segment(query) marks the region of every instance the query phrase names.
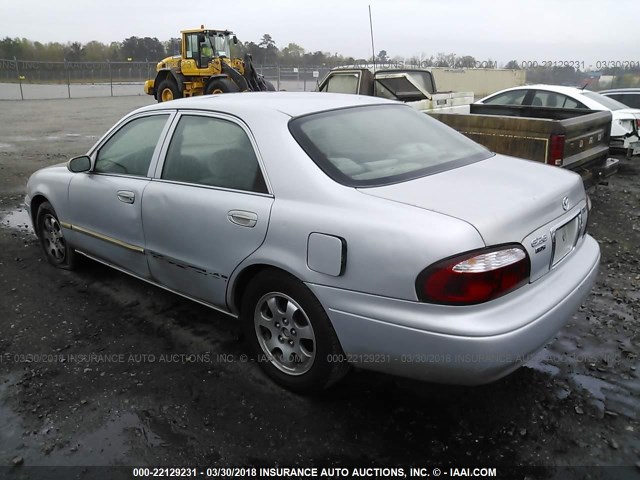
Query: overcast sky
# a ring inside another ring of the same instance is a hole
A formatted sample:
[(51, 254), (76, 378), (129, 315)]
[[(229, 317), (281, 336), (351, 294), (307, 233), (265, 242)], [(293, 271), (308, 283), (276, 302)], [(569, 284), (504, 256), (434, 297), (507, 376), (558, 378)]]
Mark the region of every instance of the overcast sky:
[(24, 37), (42, 42), (55, 41), (61, 42), (97, 40), (103, 42), (120, 41), (129, 36), (149, 36), (165, 40), (179, 35), (179, 30), (197, 27), (201, 24), (214, 28), (227, 28), (236, 32), (240, 40), (258, 42), (263, 33), (270, 33), (280, 49), (293, 41), (309, 51), (319, 50), (365, 58), (371, 55), (367, 4), (372, 6), (376, 52), (384, 48), (390, 56), (434, 55), (439, 52), (474, 56), (478, 60), (492, 59), (501, 62), (512, 60), (569, 60), (585, 62), (585, 68), (597, 61), (640, 61), (640, 0), (617, 0), (613, 2), (586, 0), (325, 0), (318, 1), (270, 0), (199, 1), (162, 0), (0, 0), (0, 37)]

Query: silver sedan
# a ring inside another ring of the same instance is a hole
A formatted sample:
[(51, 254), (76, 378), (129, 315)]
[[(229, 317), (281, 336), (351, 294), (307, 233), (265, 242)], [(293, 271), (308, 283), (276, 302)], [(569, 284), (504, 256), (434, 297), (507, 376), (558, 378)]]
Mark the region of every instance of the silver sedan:
[(82, 255), (226, 313), (242, 322), (250, 351), (269, 377), (291, 390), (307, 392), (325, 388), (339, 380), (351, 365), (425, 380), (458, 384), (485, 384), (510, 373), (548, 342), (580, 306), (595, 280), (599, 259), (599, 245), (586, 233), (589, 207), (580, 177), (572, 172), (492, 153), (435, 120), (402, 104), (377, 98), (332, 94), (282, 92), (215, 95), (168, 102), (135, 110), (110, 129), (86, 155), (32, 174), (25, 200), (46, 257), (55, 266), (71, 269)]

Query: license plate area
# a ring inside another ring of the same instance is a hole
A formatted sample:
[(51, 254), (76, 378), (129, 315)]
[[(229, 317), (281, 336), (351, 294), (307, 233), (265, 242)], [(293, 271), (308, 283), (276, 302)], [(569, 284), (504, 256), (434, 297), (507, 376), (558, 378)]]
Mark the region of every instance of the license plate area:
[(552, 240), (553, 252), (551, 268), (552, 268), (556, 265), (572, 251), (576, 244), (580, 230), (580, 218), (579, 215), (552, 231)]

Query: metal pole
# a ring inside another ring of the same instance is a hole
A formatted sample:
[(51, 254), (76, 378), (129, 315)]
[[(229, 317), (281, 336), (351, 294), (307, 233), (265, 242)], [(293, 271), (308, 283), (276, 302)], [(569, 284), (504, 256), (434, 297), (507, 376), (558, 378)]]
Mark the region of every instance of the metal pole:
[(66, 61), (66, 59), (64, 59), (64, 67), (67, 73), (67, 80), (68, 94), (68, 98), (71, 99), (70, 86), (70, 79), (71, 81), (70, 74), (70, 70)]
[(112, 73), (111, 64), (110, 60), (107, 60), (109, 76), (110, 86), (110, 96), (113, 97), (113, 82)]
[(372, 56), (374, 71), (376, 67), (375, 51), (374, 44), (374, 39), (372, 21), (371, 7), (369, 4), (369, 14), (370, 26), (371, 38), (372, 52), (373, 58)]
[(280, 91), (280, 73), (281, 73), (280, 69), (280, 65), (278, 63), (277, 68), (277, 86), (276, 90), (279, 91)]
[(303, 91), (306, 92), (306, 68), (303, 76)]
[(19, 70), (18, 66), (18, 62), (16, 57), (14, 55), (14, 60), (15, 68), (19, 83), (20, 92), (21, 96), (21, 100), (24, 100), (23, 90), (22, 85), (22, 81)]

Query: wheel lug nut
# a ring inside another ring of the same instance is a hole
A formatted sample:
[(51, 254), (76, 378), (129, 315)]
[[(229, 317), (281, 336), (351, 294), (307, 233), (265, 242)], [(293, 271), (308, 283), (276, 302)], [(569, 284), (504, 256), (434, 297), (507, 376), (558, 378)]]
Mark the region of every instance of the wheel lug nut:
[(278, 340), (281, 342), (285, 341), (284, 340), (283, 336), (279, 335), (281, 336), (278, 336)]
[(279, 328), (280, 327), (280, 323), (276, 322), (275, 326), (277, 327), (275, 328)]
[(287, 319), (284, 319), (283, 321), (284, 325), (288, 325), (289, 323)]
[(293, 346), (294, 344), (293, 340), (289, 340), (289, 345)]
[(296, 331), (295, 329), (291, 329), (290, 332), (291, 334), (295, 336), (296, 335)]

